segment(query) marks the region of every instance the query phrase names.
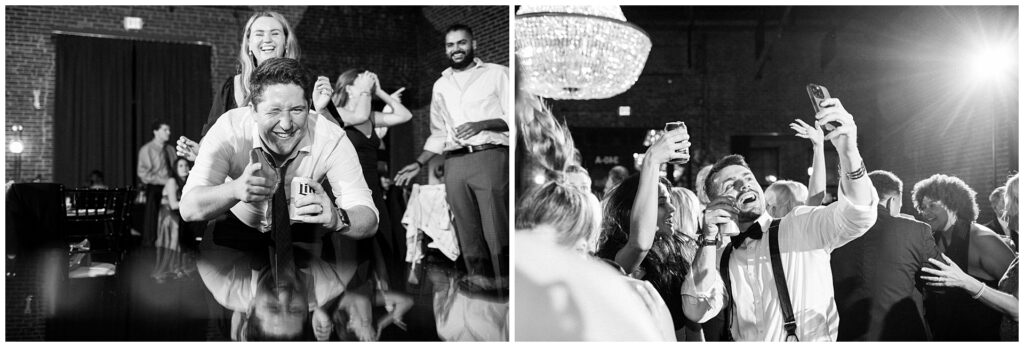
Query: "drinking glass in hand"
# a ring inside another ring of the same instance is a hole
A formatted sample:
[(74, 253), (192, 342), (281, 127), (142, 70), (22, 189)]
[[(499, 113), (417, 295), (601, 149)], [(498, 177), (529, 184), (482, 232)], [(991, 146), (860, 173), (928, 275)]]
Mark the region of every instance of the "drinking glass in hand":
[[(688, 148), (684, 148), (677, 151), (685, 156), (683, 158), (675, 159), (668, 162), (670, 163), (680, 165), (686, 164), (690, 159), (690, 154)], [(688, 129), (683, 121), (675, 121), (666, 123), (664, 130), (668, 132), (678, 128), (682, 128), (685, 132)]]

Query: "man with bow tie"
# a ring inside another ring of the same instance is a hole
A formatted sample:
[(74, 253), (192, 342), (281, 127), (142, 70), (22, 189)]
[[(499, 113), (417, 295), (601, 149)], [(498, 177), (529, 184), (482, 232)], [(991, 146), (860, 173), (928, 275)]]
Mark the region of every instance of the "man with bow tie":
[[(838, 99), (827, 99), (821, 102), (822, 110), (815, 115), (818, 124), (838, 124), (824, 137), (836, 147), (840, 161), (840, 184), (838, 201), (828, 206), (799, 206), (782, 219), (773, 219), (766, 211), (763, 190), (741, 155), (725, 156), (713, 166), (704, 185), (711, 201), (704, 214), (704, 239), (732, 236), (720, 270), (726, 282), (730, 300), (726, 323), (733, 339), (740, 341), (833, 341), (837, 340), (839, 319), (833, 293), (830, 252), (863, 234), (876, 222), (878, 197), (872, 185), (857, 147), (857, 128), (852, 116), (845, 110)], [(787, 305), (776, 283), (769, 238), (773, 232), (777, 235), (776, 263), (781, 263), (785, 286), (794, 320), (785, 320), (783, 306)], [(714, 246), (714, 242), (702, 241), (701, 246)]]

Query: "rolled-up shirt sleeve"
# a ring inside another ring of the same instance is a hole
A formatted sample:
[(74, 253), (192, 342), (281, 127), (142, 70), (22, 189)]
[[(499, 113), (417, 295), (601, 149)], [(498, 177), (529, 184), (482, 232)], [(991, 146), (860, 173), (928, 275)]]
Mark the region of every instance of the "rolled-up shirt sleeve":
[(702, 323), (707, 321), (716, 316), (724, 306), (724, 283), (719, 275), (713, 274), (708, 276), (710, 280), (703, 288), (697, 288), (692, 270), (686, 276), (681, 289), (682, 301), (684, 306), (696, 307), (700, 309), (703, 313), (697, 323)]
[(797, 223), (796, 228), (786, 230), (800, 230), (792, 235), (781, 234), (779, 238), (789, 238), (779, 245), (792, 244), (798, 249), (803, 248), (819, 248), (830, 252), (863, 235), (877, 220), (877, 205), (880, 200), (876, 191), (872, 186), (871, 193), (871, 202), (867, 205), (857, 205), (851, 202), (840, 189), (837, 202), (825, 207), (812, 207), (802, 206), (795, 209), (789, 218), (785, 218), (781, 223)]
[(182, 200), (192, 190), (197, 187), (223, 184), (230, 171), (230, 166), (235, 149), (230, 140), (232, 138), (230, 125), (227, 117), (221, 117), (203, 138), (200, 145), (196, 160), (190, 172), (182, 191)]
[(342, 137), (328, 156), (325, 162), (327, 166), (326, 177), (330, 183), (333, 193), (336, 198), (335, 202), (337, 206), (347, 210), (356, 206), (365, 206), (372, 210), (379, 221), (379, 213), (374, 204), (371, 191), (363, 177), (362, 169), (359, 163), (357, 154), (348, 137)]
[(445, 121), (442, 113), (445, 107), (444, 102), (437, 92), (433, 92), (430, 107), (430, 135), (426, 140), (423, 149), (430, 152), (439, 154), (443, 153), (448, 134), (444, 124)]
[[(509, 83), (508, 68), (501, 69), (501, 74), (496, 87), (498, 100), (499, 100), (502, 113), (501, 119), (505, 122), (508, 129), (512, 129), (512, 125), (509, 118), (511, 113), (509, 109), (509, 92), (508, 94)], [(503, 133), (507, 133), (507, 131)]]

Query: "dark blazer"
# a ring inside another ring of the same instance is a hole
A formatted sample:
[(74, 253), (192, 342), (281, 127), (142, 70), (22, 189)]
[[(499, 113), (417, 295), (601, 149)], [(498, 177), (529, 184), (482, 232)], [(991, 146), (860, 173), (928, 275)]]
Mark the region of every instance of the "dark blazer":
[(919, 278), (921, 268), (928, 264), (928, 258), (941, 259), (928, 225), (906, 217), (892, 217), (884, 207), (879, 206), (877, 222), (864, 235), (833, 251), (831, 259), (835, 297), (840, 318), (838, 340), (843, 341), (926, 341), (932, 338), (925, 320), (924, 307), (923, 281)]

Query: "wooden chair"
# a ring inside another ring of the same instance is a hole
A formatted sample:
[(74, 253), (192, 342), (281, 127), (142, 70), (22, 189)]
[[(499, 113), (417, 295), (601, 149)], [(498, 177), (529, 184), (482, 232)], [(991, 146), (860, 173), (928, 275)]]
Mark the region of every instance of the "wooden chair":
[(86, 253), (90, 256), (97, 256), (102, 260), (116, 265), (122, 261), (127, 250), (129, 235), (130, 200), (134, 197), (134, 188), (118, 188), (114, 189), (64, 189), (66, 242), (70, 245), (78, 243), (85, 239), (89, 239), (89, 249), (71, 250), (71, 256), (80, 253)]

